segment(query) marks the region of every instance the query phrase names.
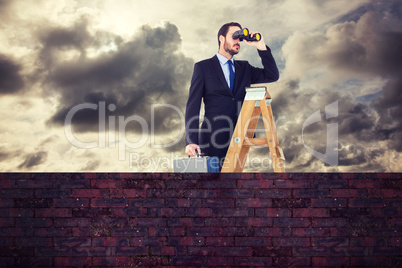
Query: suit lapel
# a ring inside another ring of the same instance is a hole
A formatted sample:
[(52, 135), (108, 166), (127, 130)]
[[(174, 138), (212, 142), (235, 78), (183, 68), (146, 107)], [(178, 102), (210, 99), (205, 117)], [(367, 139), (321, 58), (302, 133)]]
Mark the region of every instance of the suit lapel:
[[(227, 90), (231, 93), (228, 85), (224, 76), (223, 71), (221, 67), (220, 63), (216, 55), (212, 58), (212, 59), (215, 70), (218, 77), (221, 82), (222, 83), (226, 86)], [(236, 80), (236, 75), (235, 77), (235, 82)], [(235, 84), (236, 86), (236, 83)]]

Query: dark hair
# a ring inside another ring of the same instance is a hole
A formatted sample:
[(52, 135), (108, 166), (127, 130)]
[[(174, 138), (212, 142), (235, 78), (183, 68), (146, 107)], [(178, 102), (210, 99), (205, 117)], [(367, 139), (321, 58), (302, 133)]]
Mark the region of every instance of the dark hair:
[(237, 27), (242, 28), (240, 24), (236, 22), (225, 23), (219, 30), (218, 33), (218, 45), (220, 48), (220, 42), (219, 38), (221, 35), (225, 37), (226, 37), (227, 34), (230, 26), (239, 26)]

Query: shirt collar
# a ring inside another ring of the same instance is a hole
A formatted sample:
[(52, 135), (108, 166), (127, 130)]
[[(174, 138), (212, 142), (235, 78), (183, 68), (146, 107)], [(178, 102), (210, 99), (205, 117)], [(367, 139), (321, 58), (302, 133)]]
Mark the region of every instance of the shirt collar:
[[(216, 54), (218, 59), (222, 65), (226, 64), (228, 60), (227, 58), (222, 55), (218, 53)], [(233, 57), (229, 60), (234, 64), (234, 57)]]

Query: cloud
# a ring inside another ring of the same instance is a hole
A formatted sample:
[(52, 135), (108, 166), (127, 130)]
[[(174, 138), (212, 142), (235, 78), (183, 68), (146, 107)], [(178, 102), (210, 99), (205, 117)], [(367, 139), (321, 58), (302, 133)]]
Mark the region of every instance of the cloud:
[(18, 168), (23, 168), (30, 169), (41, 164), (45, 163), (47, 158), (48, 153), (43, 151), (39, 151), (39, 152), (32, 153), (25, 155), (25, 159), (24, 162), (19, 165)]
[[(51, 125), (63, 125), (67, 114), (74, 106), (84, 103), (90, 103), (98, 105), (103, 101), (107, 107), (105, 116), (107, 120), (111, 116), (115, 117), (136, 115), (141, 117), (150, 125), (152, 119), (154, 124), (156, 133), (168, 133), (177, 129), (178, 124), (166, 124), (166, 122), (174, 122), (178, 115), (160, 107), (151, 119), (151, 110), (152, 104), (168, 104), (183, 109), (186, 101), (187, 87), (193, 64), (193, 60), (184, 56), (180, 51), (181, 38), (176, 26), (169, 23), (153, 28), (148, 25), (142, 26), (138, 33), (129, 40), (125, 41), (120, 37), (107, 32), (88, 33), (88, 21), (82, 20), (70, 28), (61, 27), (51, 29), (41, 35), (42, 48), (39, 59), (46, 73), (45, 84), (47, 88), (60, 94), (60, 107), (47, 123)], [(75, 131), (85, 132), (98, 130), (99, 120), (99, 111), (92, 109), (85, 109), (76, 113), (72, 122)], [(134, 122), (127, 125), (127, 129), (138, 133), (142, 132), (142, 127)], [(105, 51), (95, 56), (88, 55), (90, 50)], [(66, 61), (66, 55), (70, 55), (71, 59)]]
[[(286, 62), (284, 73), (285, 79), (280, 87), (280, 94), (273, 102), (275, 113), (284, 114), (295, 120), (285, 126), (286, 130), (283, 140), (286, 156), (292, 167), (313, 167), (312, 161), (319, 160), (303, 157), (305, 153), (300, 138), (296, 138), (294, 133), (301, 133), (302, 122), (315, 110), (308, 107), (315, 107), (323, 111), (324, 106), (338, 100), (339, 105), (339, 114), (337, 118), (339, 125), (339, 168), (351, 166), (358, 166), (373, 170), (383, 170), (380, 164), (376, 163), (374, 159), (385, 155), (387, 150), (395, 150), (401, 153), (402, 145), (402, 126), (399, 118), (402, 111), (402, 81), (400, 75), (402, 71), (402, 55), (399, 49), (402, 45), (402, 30), (394, 25), (402, 25), (401, 17), (395, 17), (390, 12), (366, 12), (356, 21), (345, 21), (333, 25), (323, 32), (316, 31), (304, 33), (298, 32), (289, 37), (283, 47), (283, 52)], [(305, 142), (316, 150), (325, 153), (326, 135), (325, 131), (327, 122), (323, 120), (305, 129)], [(374, 100), (363, 102), (358, 100), (362, 91), (349, 83), (358, 79), (364, 85), (377, 77), (387, 82), (383, 86), (376, 89), (381, 94), (373, 94)], [(379, 143), (385, 141), (388, 147), (379, 149)], [(349, 91), (336, 88), (342, 87), (354, 89)]]
[(0, 54), (0, 94), (11, 94), (15, 93), (19, 91), (24, 88), (24, 83), (22, 78), (20, 74), (21, 66), (10, 59), (4, 55)]
[[(216, 31), (224, 22), (236, 20), (246, 27), (260, 31), (271, 48), (281, 72), (280, 81), (268, 85), (273, 98), (272, 106), (277, 123), (278, 136), (287, 160), (287, 171), (401, 171), (400, 157), (402, 149), (401, 102), (401, 52), (402, 7), (398, 1), (362, 0), (318, 1), (314, 0), (250, 1), (229, 7), (230, 1), (215, 2), (205, 1), (184, 5), (178, 1), (162, 3), (156, 0), (139, 3), (126, 0), (117, 5), (112, 0), (81, 1), (71, 0), (49, 1), (20, 1), (0, 0), (0, 100), (3, 108), (2, 116), (0, 155), (2, 169), (11, 171), (21, 169), (55, 171), (87, 170), (118, 171), (127, 169), (128, 163), (118, 159), (121, 142), (116, 140), (104, 148), (83, 149), (73, 146), (66, 138), (63, 126), (67, 114), (76, 105), (87, 103), (98, 105), (96, 109), (82, 109), (75, 114), (72, 121), (73, 132), (79, 141), (99, 141), (99, 111), (103, 104), (106, 129), (113, 120), (118, 131), (119, 117), (126, 119), (133, 115), (143, 118), (149, 130), (153, 121), (155, 129), (155, 141), (158, 146), (178, 141), (172, 146), (165, 148), (146, 146), (136, 150), (127, 147), (125, 153), (138, 153), (149, 159), (158, 159), (171, 153), (184, 154), (184, 139), (177, 135), (183, 127), (180, 117), (172, 107), (184, 112), (194, 62), (212, 56), (216, 51)], [(301, 133), (304, 121), (318, 109), (322, 120), (303, 129), (305, 144), (320, 153), (325, 153), (327, 123), (339, 123), (339, 165), (335, 167), (328, 166), (308, 152), (303, 145)], [(254, 66), (262, 66), (255, 49), (244, 46), (236, 58), (247, 60)], [(143, 128), (133, 119), (126, 126), (127, 139), (136, 141)], [(328, 120), (325, 115), (325, 106), (338, 100), (338, 117)], [(265, 157), (269, 151), (265, 148), (253, 150), (249, 153)], [(251, 171), (267, 171), (262, 165)]]
[(10, 0), (0, 0), (0, 14), (2, 14), (2, 15), (6, 13), (7, 13), (9, 7), (12, 1)]

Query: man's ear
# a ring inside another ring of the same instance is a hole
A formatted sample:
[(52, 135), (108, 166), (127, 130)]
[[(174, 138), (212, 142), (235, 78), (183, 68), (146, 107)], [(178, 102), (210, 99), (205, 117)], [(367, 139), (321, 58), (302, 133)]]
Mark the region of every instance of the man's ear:
[(224, 44), (225, 38), (223, 35), (220, 35), (219, 38), (221, 44)]

